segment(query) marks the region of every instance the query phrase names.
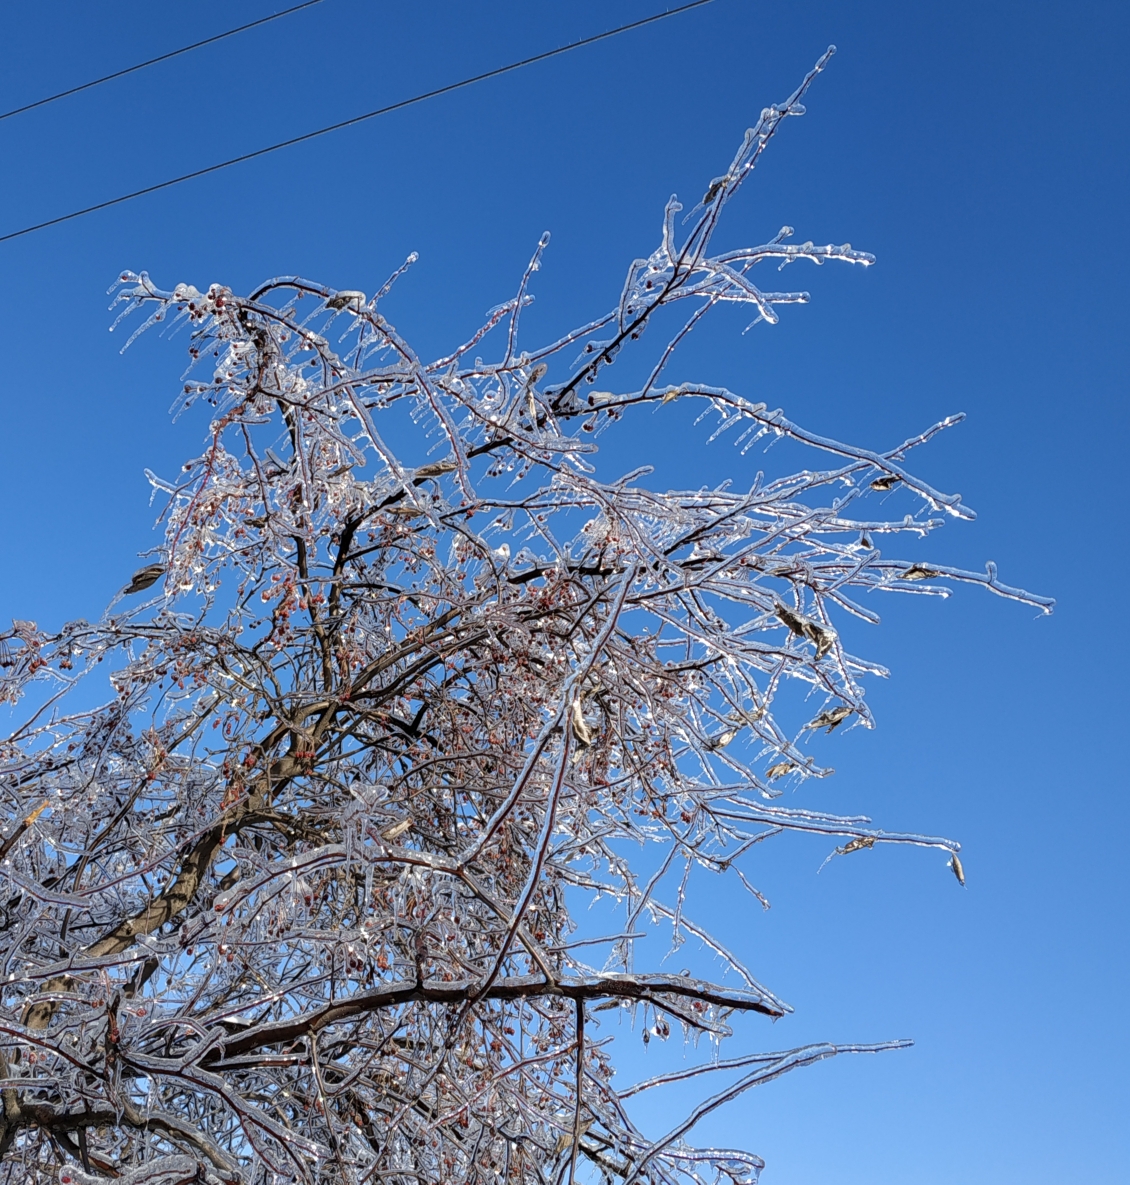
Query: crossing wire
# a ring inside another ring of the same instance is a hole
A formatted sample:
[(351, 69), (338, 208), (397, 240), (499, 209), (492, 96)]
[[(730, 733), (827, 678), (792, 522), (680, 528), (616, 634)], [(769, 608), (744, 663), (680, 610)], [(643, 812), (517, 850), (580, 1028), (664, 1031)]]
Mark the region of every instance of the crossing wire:
[(183, 47), (59, 92), (0, 114), (1, 121), (90, 89), (200, 48), (206, 46), (320, 3), (323, 0), (307, 0), (303, 3)]
[(713, 0), (693, 0), (682, 5), (523, 59), (417, 95), (333, 124), (125, 194), (1, 235), (0, 244), (182, 183), (316, 138), (505, 74), (709, 4)]

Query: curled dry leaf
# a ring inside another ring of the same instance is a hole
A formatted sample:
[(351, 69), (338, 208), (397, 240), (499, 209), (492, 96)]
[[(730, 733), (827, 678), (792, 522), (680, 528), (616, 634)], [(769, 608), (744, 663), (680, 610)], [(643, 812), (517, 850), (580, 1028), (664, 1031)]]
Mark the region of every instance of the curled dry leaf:
[(813, 730), (823, 728), (829, 733), (839, 726), (842, 722), (852, 715), (855, 709), (846, 705), (839, 705), (831, 709), (822, 712), (805, 726), (805, 729)]
[(841, 855), (850, 854), (857, 851), (874, 847), (876, 841), (874, 837), (866, 836), (852, 838), (847, 844), (835, 848), (836, 854)]
[(580, 698), (573, 699), (571, 711), (571, 720), (573, 735), (580, 744), (586, 747), (592, 745), (593, 735), (591, 730), (584, 718)]
[(164, 575), (166, 568), (164, 564), (154, 563), (140, 569), (134, 573), (129, 583), (123, 590), (123, 595), (131, 595), (145, 590), (152, 586)]
[(416, 469), (414, 475), (416, 479), (437, 477), (444, 474), (452, 472), (458, 468), (458, 463), (453, 457), (424, 465)]

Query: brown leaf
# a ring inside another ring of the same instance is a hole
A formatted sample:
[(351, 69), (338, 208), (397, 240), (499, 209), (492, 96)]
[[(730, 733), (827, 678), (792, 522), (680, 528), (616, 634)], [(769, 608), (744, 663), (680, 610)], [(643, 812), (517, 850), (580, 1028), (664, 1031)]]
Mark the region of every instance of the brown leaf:
[(704, 195), (701, 204), (705, 206), (709, 205), (719, 194), (730, 179), (728, 175), (713, 180)]
[(458, 464), (452, 457), (443, 460), (425, 465), (416, 469), (414, 475), (416, 479), (436, 477), (454, 470), (458, 468)]
[(815, 622), (808, 621), (804, 622), (804, 634), (816, 644), (816, 659), (820, 661), (831, 649), (836, 637), (834, 632)]
[(789, 608), (779, 602), (776, 606), (776, 614), (779, 618), (791, 631), (799, 636), (805, 636), (805, 619), (792, 612)]
[(129, 584), (123, 590), (122, 595), (131, 595), (145, 590), (157, 582), (165, 572), (165, 565), (155, 562), (140, 569), (134, 573)]
[(358, 312), (365, 303), (366, 297), (364, 292), (357, 290), (341, 290), (326, 300), (326, 307), (336, 311), (341, 310), (352, 305)]
[(870, 484), (870, 488), (877, 491), (888, 491), (901, 482), (902, 479), (896, 475), (888, 474), (873, 480)]
[(796, 614), (783, 604), (777, 603), (775, 612), (779, 618), (794, 634), (810, 639), (816, 646), (816, 659), (820, 660), (832, 649), (836, 636), (835, 632), (814, 621)]
[(825, 728), (826, 732), (830, 733), (856, 710), (846, 705), (840, 705), (832, 709), (822, 712), (815, 718), (803, 727), (807, 729)]
[(840, 855), (849, 854), (853, 852), (874, 847), (876, 841), (874, 837), (855, 837), (846, 844), (836, 848), (836, 853)]

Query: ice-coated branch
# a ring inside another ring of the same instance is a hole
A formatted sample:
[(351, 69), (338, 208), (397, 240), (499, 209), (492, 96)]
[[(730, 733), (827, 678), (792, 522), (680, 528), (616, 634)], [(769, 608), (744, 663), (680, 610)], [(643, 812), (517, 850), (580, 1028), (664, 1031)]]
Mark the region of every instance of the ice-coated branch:
[[(821, 1046), (708, 1060), (632, 1087), (617, 1087), (607, 1012), (632, 1016), (643, 1038), (724, 1040), (790, 1010), (694, 915), (704, 883), (750, 893), (767, 908), (754, 868), (765, 841), (819, 835), (831, 858), (897, 843), (941, 848), (964, 884), (957, 842), (773, 801), (829, 773), (827, 754), (855, 725), (874, 726), (865, 686), (885, 669), (855, 651), (847, 621), (878, 624), (876, 592), (944, 596), (964, 582), (1048, 612), (1052, 603), (982, 572), (933, 563), (923, 552), (945, 518), (972, 519), (962, 500), (917, 478), (912, 454), (962, 418), (950, 415), (910, 439), (876, 448), (838, 442), (725, 388), (663, 377), (679, 347), (717, 304), (739, 302), (768, 327), (810, 296), (760, 282), (757, 268), (875, 262), (849, 245), (794, 244), (789, 226), (747, 248), (714, 245), (722, 212), (828, 60), (826, 54), (787, 101), (766, 109), (684, 222), (676, 198), (665, 205), (655, 252), (630, 264), (618, 303), (538, 344), (523, 317), (550, 241), (542, 237), (514, 292), (433, 361), (420, 356), (386, 311), (402, 266), (372, 296), (283, 275), (242, 296), (222, 285), (158, 287), (145, 273), (123, 273), (115, 302), (142, 324), (188, 327), (190, 365), (173, 410), (207, 420), (203, 447), (173, 478), (151, 475), (163, 534), (101, 617), (51, 630), (21, 619), (0, 633), (0, 695), (17, 715), (0, 748), (0, 1097), (0, 1185), (114, 1178), (163, 1185), (372, 1185), (616, 1182), (752, 1183), (763, 1163), (754, 1153), (687, 1144), (694, 1123), (751, 1087), (827, 1056), (899, 1046)], [(599, 435), (690, 401), (744, 453), (783, 437), (808, 454), (811, 467), (679, 490), (661, 489), (646, 468), (616, 476), (599, 468)], [(628, 1104), (637, 1094), (725, 1070), (739, 1075), (659, 1140), (636, 1124)], [(651, 964), (656, 933), (684, 952), (685, 972), (664, 975)], [(637, 354), (644, 385), (617, 394), (614, 365)], [(686, 300), (670, 339), (644, 344), (664, 308)]]

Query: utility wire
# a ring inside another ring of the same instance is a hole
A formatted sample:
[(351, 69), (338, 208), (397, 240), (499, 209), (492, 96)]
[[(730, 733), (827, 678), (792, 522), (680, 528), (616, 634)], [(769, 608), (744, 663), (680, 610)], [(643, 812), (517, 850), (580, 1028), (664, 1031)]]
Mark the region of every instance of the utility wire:
[(691, 2), (574, 42), (412, 97), (375, 110), (176, 177), (0, 236), (1, 243), (185, 182), (366, 121), (519, 69), (711, 3), (713, 0), (693, 0)]
[(322, 0), (305, 0), (305, 2), (268, 16), (120, 70), (0, 114), (1, 121), (138, 71), (275, 20), (322, 2)]

